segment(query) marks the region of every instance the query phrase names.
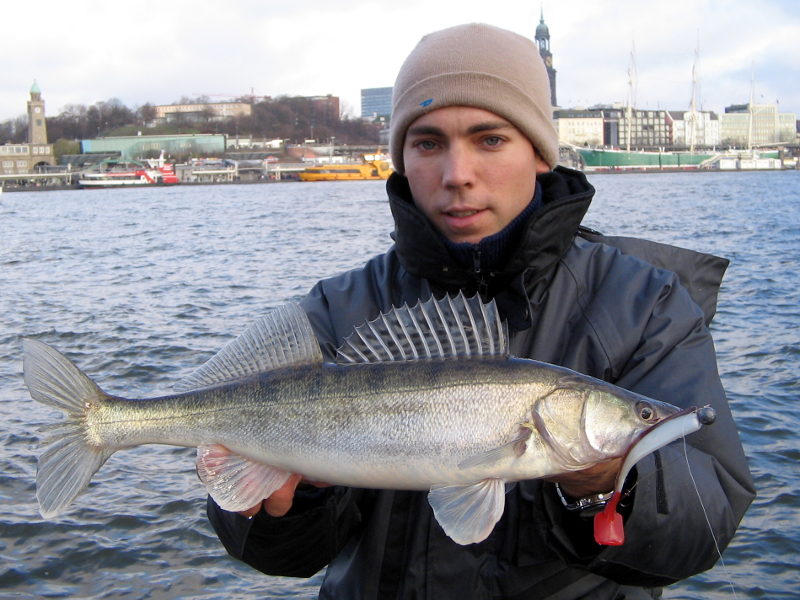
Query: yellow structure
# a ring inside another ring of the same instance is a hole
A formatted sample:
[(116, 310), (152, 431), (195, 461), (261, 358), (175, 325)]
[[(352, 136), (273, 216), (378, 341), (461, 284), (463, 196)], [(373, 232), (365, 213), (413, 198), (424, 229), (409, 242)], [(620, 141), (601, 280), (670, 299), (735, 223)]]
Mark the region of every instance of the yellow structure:
[(299, 173), (299, 180), (304, 181), (335, 181), (358, 180), (385, 180), (392, 174), (393, 170), (389, 162), (377, 157), (365, 157), (364, 163), (344, 164), (330, 164), (308, 167)]

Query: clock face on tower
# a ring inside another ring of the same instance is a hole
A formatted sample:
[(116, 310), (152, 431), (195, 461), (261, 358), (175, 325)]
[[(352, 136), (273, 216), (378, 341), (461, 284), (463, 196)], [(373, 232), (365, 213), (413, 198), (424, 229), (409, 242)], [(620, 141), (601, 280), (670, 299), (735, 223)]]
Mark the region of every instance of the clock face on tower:
[(40, 113), (41, 111), (41, 107), (39, 106), (34, 107), (34, 113)]

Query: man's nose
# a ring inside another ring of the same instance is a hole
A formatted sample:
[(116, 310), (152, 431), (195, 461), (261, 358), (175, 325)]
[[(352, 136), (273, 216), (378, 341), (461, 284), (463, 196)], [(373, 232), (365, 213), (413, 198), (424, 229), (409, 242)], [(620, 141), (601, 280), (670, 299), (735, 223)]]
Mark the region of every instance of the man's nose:
[(444, 161), (442, 177), (444, 186), (450, 188), (456, 188), (471, 187), (475, 182), (475, 156), (462, 144), (451, 144), (446, 154)]

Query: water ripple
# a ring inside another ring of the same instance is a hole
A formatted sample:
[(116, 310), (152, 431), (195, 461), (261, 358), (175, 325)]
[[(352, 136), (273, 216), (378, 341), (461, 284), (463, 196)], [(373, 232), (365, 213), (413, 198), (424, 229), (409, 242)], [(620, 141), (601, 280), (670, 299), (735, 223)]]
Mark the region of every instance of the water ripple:
[[(3, 598), (179, 599), (314, 598), (322, 575), (307, 581), (264, 576), (227, 557), (205, 518), (204, 494), (194, 472), (192, 450), (150, 446), (115, 454), (101, 470), (87, 492), (63, 518), (47, 522), (39, 518), (34, 483), (41, 424), (58, 420), (57, 412), (30, 401), (21, 378), (21, 337), (32, 337), (58, 346), (110, 392), (136, 397), (157, 394), (189, 374), (266, 309), (303, 294), (319, 279), (356, 266), (387, 247), (392, 226), (382, 182), (349, 182), (345, 184), (287, 184), (5, 194), (0, 205), (0, 339), (0, 419), (0, 582)], [(732, 584), (740, 598), (793, 598), (800, 587), (797, 568), (800, 534), (797, 436), (800, 352), (796, 331), (800, 323), (795, 262), (800, 253), (800, 173), (685, 174), (594, 177), (597, 194), (586, 224), (609, 234), (643, 236), (732, 258), (713, 325), (723, 379), (760, 495), (724, 556), (726, 564), (670, 588), (664, 596), (671, 599), (730, 598)]]

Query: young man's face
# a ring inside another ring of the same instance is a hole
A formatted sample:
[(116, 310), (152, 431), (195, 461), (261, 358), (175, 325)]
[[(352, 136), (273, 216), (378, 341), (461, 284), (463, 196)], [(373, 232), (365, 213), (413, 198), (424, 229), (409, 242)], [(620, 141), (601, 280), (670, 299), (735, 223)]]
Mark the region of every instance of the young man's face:
[(408, 128), (403, 149), (405, 171), (415, 203), (450, 241), (475, 243), (502, 230), (530, 203), (534, 195), (536, 174), (551, 170), (538, 155), (529, 140), (510, 122), (489, 111), (471, 107), (454, 106), (435, 110), (416, 119)]

